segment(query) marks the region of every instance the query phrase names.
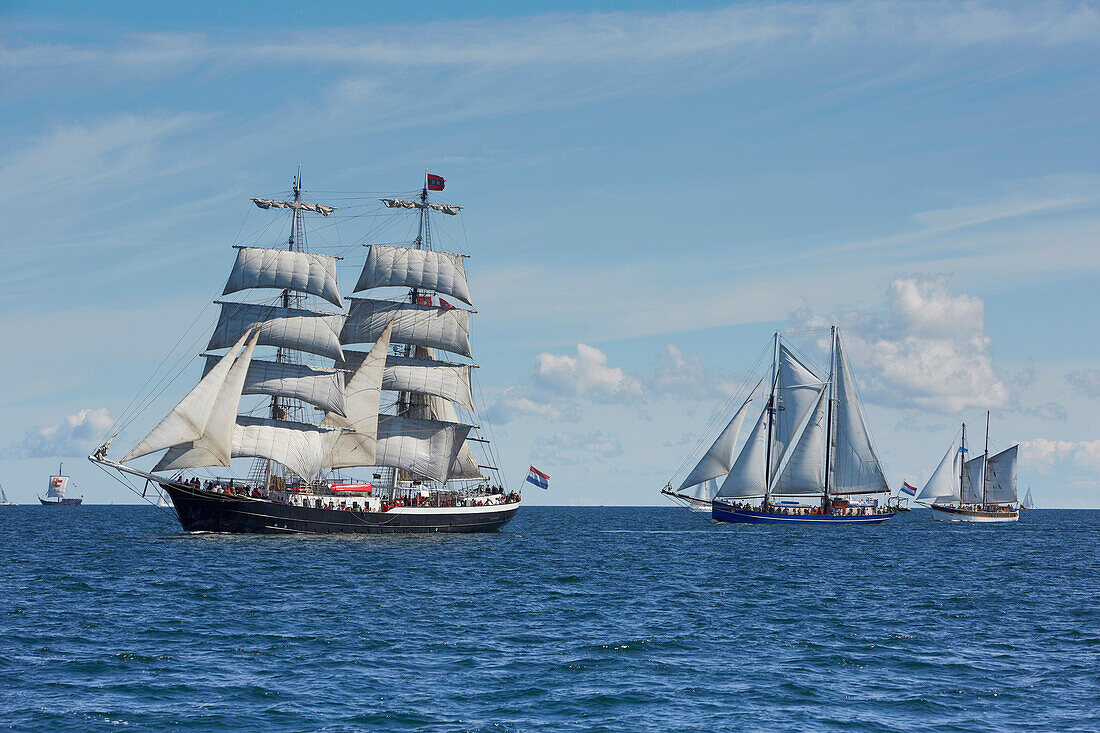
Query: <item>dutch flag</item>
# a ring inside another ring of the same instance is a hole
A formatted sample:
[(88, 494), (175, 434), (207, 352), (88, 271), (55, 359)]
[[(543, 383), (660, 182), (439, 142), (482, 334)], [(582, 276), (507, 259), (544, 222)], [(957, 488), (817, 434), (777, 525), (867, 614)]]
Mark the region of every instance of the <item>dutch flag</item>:
[(531, 483), (542, 489), (548, 489), (550, 476), (538, 470), (531, 465), (525, 481)]
[(903, 482), (903, 485), (901, 489), (901, 492), (909, 496), (915, 496), (917, 492), (917, 489), (906, 482)]

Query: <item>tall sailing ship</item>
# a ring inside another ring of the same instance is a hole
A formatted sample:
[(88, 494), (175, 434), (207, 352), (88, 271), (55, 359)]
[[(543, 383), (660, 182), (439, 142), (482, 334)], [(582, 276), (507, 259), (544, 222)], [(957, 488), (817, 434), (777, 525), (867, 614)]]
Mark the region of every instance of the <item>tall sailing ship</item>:
[(45, 499), (39, 495), (40, 503), (45, 506), (78, 506), (82, 504), (82, 497), (73, 498), (66, 496), (70, 483), (70, 477), (63, 474), (63, 463), (60, 463), (58, 474), (50, 475)]
[[(890, 492), (866, 423), (850, 368), (836, 327), (831, 328), (830, 368), (824, 380), (795, 355), (779, 333), (775, 334), (771, 372), (760, 381), (676, 491), (669, 482), (662, 493), (697, 510), (708, 509), (716, 521), (736, 523), (797, 524), (871, 524), (886, 521), (897, 513), (896, 503), (882, 496)], [(743, 422), (758, 399), (764, 405), (739, 453), (734, 453)], [(715, 491), (716, 479), (725, 477)]]
[[(290, 234), (283, 248), (235, 245), (236, 259), (222, 295), (272, 288), (279, 294), (264, 303), (218, 300), (219, 317), (207, 347), (199, 383), (119, 462), (107, 458), (109, 439), (89, 460), (161, 487), (169, 496), (184, 530), (268, 533), (482, 532), (499, 530), (516, 514), (520, 496), (505, 490), (498, 466), (476, 460), (472, 447), (492, 458), (491, 448), (475, 420), (461, 418), (477, 414), (471, 386), (473, 363), (440, 357), (437, 351), (472, 358), (469, 336), (470, 309), (454, 306), (442, 296), (471, 305), (463, 254), (434, 249), (432, 214), (456, 216), (463, 207), (429, 200), (429, 191), (443, 190), (444, 179), (428, 174), (418, 196), (381, 198), (378, 212), (418, 216), (415, 241), (399, 245), (371, 244), (353, 292), (400, 287), (397, 299), (351, 298), (348, 309), (336, 283), (338, 257), (310, 252), (306, 240), (306, 215), (331, 216), (337, 207), (303, 200), (299, 168), (289, 200), (252, 198), (259, 209), (289, 212)], [(212, 476), (209, 467), (229, 467), (233, 458), (255, 458), (246, 477)], [(128, 462), (163, 450), (158, 463), (147, 472)], [(253, 409), (242, 409), (242, 396), (261, 395)], [(365, 477), (349, 478), (347, 469), (363, 470)], [(369, 343), (368, 351), (347, 348)]]
[[(1017, 522), (1021, 507), (1017, 497), (1017, 470), (1018, 444), (993, 455), (989, 455), (989, 415), (987, 411), (985, 446), (983, 454), (967, 460), (966, 425), (962, 425), (959, 445), (952, 444), (916, 500), (930, 509), (937, 520), (988, 523)], [(1031, 504), (1029, 491), (1023, 505)]]

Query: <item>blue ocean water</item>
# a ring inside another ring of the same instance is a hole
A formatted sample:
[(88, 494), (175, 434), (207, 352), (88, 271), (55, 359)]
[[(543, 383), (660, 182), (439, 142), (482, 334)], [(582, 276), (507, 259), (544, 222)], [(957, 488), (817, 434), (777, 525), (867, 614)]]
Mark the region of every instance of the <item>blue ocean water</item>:
[(88, 506), (74, 509), (12, 507), (0, 511), (0, 725), (17, 730), (494, 731), (649, 730), (996, 731), (1100, 731), (1100, 512), (1036, 510), (1013, 526), (935, 524), (923, 509), (876, 528), (717, 526), (678, 508), (525, 508), (501, 534), (467, 536), (311, 537), (183, 535), (174, 520), (152, 508)]

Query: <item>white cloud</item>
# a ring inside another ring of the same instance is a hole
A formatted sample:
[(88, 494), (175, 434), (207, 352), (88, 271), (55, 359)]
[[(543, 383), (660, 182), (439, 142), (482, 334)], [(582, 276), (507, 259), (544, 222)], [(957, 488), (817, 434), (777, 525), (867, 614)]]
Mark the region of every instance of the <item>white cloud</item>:
[(1021, 454), (1027, 464), (1042, 472), (1049, 472), (1058, 464), (1069, 461), (1079, 468), (1091, 472), (1100, 471), (1100, 440), (1088, 441), (1055, 441), (1039, 438), (1031, 441), (1021, 441), (1020, 446)]
[(681, 349), (670, 342), (657, 358), (657, 363), (645, 381), (649, 393), (686, 397), (701, 400), (716, 395), (716, 386), (708, 376), (702, 362), (696, 354), (684, 354)]
[(1100, 397), (1100, 370), (1094, 369), (1085, 369), (1072, 371), (1066, 374), (1066, 380), (1075, 391), (1090, 398), (1096, 398)]
[(1069, 418), (1067, 410), (1060, 404), (1050, 401), (1024, 410), (1025, 414), (1047, 420), (1060, 421), (1067, 421)]
[(607, 355), (599, 349), (579, 342), (576, 356), (541, 353), (536, 358), (537, 363), (534, 378), (537, 385), (559, 395), (584, 398), (603, 403), (623, 403), (641, 398), (643, 394), (642, 384), (639, 380), (626, 374), (620, 367), (609, 367)]
[(916, 408), (951, 414), (974, 406), (986, 409), (1003, 405), (1008, 401), (1009, 390), (994, 368), (991, 352), (991, 340), (984, 332), (984, 305), (981, 299), (963, 294), (953, 295), (948, 291), (946, 279), (898, 278), (889, 286), (885, 313), (851, 312), (829, 319), (804, 311), (794, 314), (793, 318), (800, 328), (826, 328), (830, 320), (840, 323), (844, 341), (861, 383), (863, 394), (869, 401), (892, 407)]
[(488, 411), (488, 417), (495, 424), (506, 424), (517, 418), (530, 416), (554, 421), (579, 419), (574, 405), (560, 403), (556, 405), (547, 400), (540, 399), (538, 394), (532, 394), (533, 390), (525, 386), (514, 386), (506, 389)]
[(98, 446), (99, 442), (110, 429), (114, 422), (107, 408), (83, 409), (66, 417), (58, 424), (44, 428), (35, 427), (27, 430), (22, 440), (13, 443), (8, 452), (18, 457), (27, 458), (78, 456), (86, 456)]

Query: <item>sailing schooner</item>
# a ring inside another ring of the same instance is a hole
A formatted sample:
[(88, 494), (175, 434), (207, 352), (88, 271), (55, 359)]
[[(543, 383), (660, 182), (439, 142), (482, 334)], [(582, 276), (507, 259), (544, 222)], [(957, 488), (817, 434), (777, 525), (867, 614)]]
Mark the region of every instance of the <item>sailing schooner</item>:
[[(693, 508), (709, 507), (713, 519), (732, 523), (867, 524), (882, 522), (897, 514), (897, 507), (889, 502), (881, 506), (877, 499), (851, 499), (854, 495), (876, 496), (890, 491), (871, 440), (837, 328), (831, 328), (830, 373), (823, 381), (784, 344), (780, 333), (775, 333), (771, 373), (755, 385), (748, 397), (677, 490), (668, 483), (662, 493)], [(765, 403), (738, 455), (734, 453), (740, 429), (758, 395)], [(725, 475), (725, 479), (709, 500), (699, 493), (699, 486)], [(767, 381), (767, 393), (761, 392)]]
[[(921, 504), (932, 510), (936, 520), (987, 523), (1018, 522), (1020, 512), (1017, 503), (1017, 466), (1018, 444), (989, 456), (989, 414), (987, 410), (985, 450), (980, 456), (967, 460), (966, 425), (962, 425), (961, 437), (958, 449), (953, 443), (916, 499)], [(1030, 504), (1030, 491), (1023, 504)]]
[[(305, 213), (329, 217), (337, 207), (303, 201), (300, 168), (289, 200), (252, 198), (261, 210), (289, 210), (291, 232), (284, 248), (236, 245), (236, 260), (221, 295), (260, 289), (280, 290), (275, 302), (214, 301), (221, 311), (206, 351), (205, 362), (201, 380), (157, 426), (118, 462), (106, 458), (110, 439), (89, 460), (153, 483), (168, 493), (184, 530), (271, 533), (485, 532), (498, 530), (514, 516), (520, 501), (518, 492), (506, 492), (497, 466), (480, 464), (470, 448), (475, 444), (487, 451), (489, 441), (475, 435), (482, 427), (459, 417), (458, 407), (476, 415), (470, 382), (475, 364), (437, 358), (437, 350), (471, 358), (468, 310), (450, 304), (441, 295), (471, 305), (463, 255), (433, 249), (431, 212), (455, 217), (463, 207), (429, 201), (429, 190), (443, 190), (443, 178), (428, 175), (416, 198), (381, 198), (380, 212), (417, 215), (417, 235), (410, 247), (365, 243), (369, 250), (354, 292), (394, 286), (405, 291), (397, 300), (352, 297), (346, 314), (336, 275), (337, 257), (310, 252), (306, 246)], [(256, 458), (246, 479), (185, 475), (198, 467), (226, 467), (237, 457)], [(126, 462), (165, 450), (151, 471), (138, 470)], [(242, 395), (261, 395), (268, 401), (240, 415)], [(350, 479), (341, 472), (355, 467), (369, 470), (371, 481)], [(344, 347), (370, 343), (366, 353)], [(262, 357), (260, 347), (275, 349)]]
[(42, 505), (49, 506), (78, 506), (82, 504), (82, 497), (76, 498), (67, 498), (66, 493), (70, 483), (70, 477), (62, 474), (63, 462), (59, 466), (58, 474), (50, 476), (47, 489), (46, 498), (38, 497)]

